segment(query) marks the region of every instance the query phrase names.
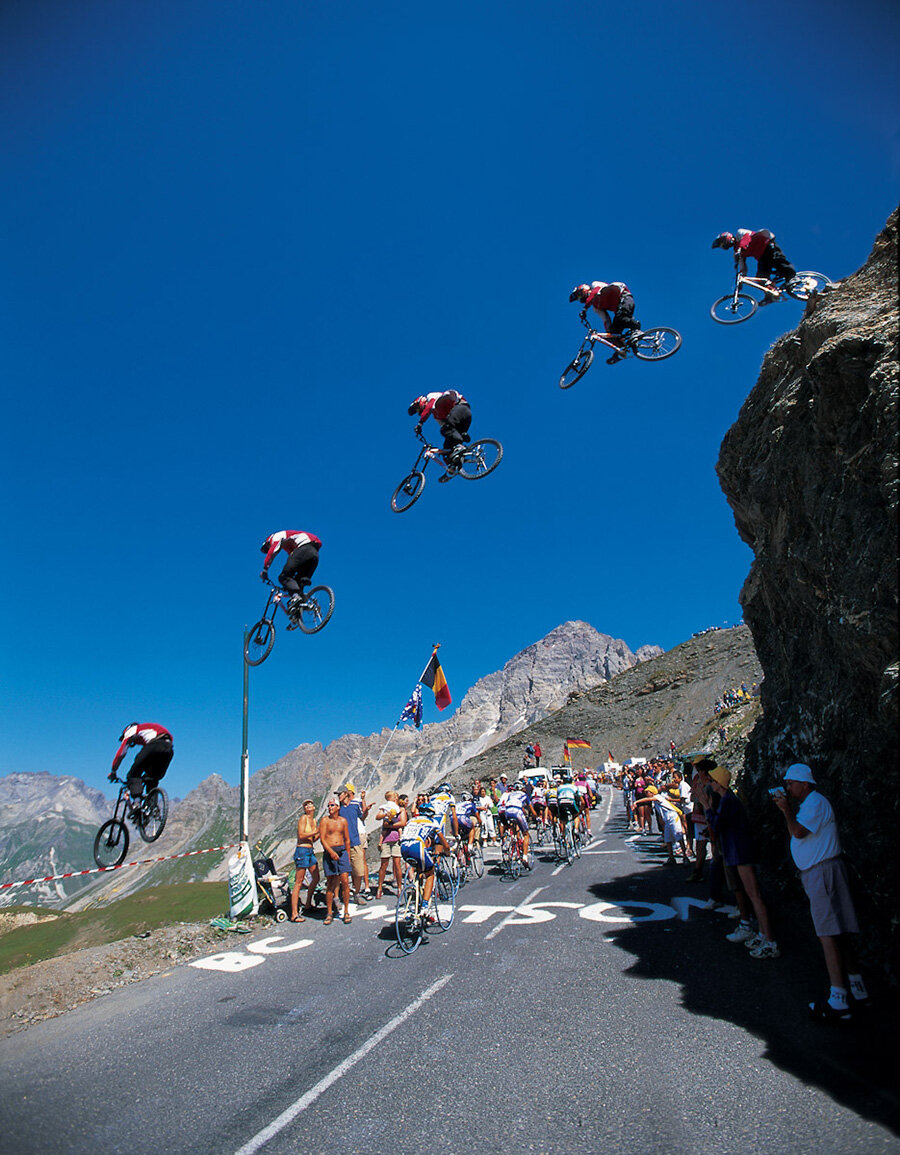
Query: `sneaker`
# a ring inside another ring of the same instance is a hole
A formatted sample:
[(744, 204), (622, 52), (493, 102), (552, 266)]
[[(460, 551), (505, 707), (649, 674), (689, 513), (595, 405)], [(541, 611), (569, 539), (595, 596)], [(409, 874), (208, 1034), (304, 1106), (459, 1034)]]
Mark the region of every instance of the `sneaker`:
[(812, 1020), (827, 1023), (849, 1023), (852, 1019), (852, 1013), (849, 1006), (835, 1008), (826, 1000), (809, 1003), (809, 1015)]
[(780, 952), (776, 944), (771, 941), (763, 940), (759, 945), (750, 951), (750, 956), (757, 959), (767, 959), (780, 957)]
[(362, 904), (368, 902), (368, 895), (361, 893), (355, 896), (355, 900), (358, 904)]
[(746, 949), (751, 950), (756, 948), (766, 941), (761, 934), (757, 933), (752, 937), (744, 941), (743, 944)]
[(740, 922), (736, 929), (732, 932), (725, 936), (728, 941), (735, 943), (742, 943), (755, 936), (756, 932), (747, 924)]
[(710, 911), (719, 909), (724, 905), (711, 897), (701, 908), (701, 910)]
[(296, 615), (303, 604), (303, 597), (299, 594), (293, 594), (288, 600), (286, 606), (288, 613), (292, 616), (296, 616)]

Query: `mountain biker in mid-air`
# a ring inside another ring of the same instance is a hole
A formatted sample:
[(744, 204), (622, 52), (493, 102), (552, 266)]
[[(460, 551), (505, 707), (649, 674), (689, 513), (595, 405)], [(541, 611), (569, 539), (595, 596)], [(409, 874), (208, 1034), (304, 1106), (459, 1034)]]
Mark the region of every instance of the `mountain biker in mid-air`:
[(116, 781), (117, 771), (129, 748), (135, 746), (141, 747), (127, 774), (127, 788), (133, 799), (139, 799), (145, 784), (148, 792), (155, 787), (164, 776), (173, 757), (173, 739), (171, 733), (160, 725), (148, 723), (130, 723), (120, 735), (120, 745), (113, 759), (109, 780)]
[[(621, 344), (620, 336), (625, 330), (641, 328), (639, 322), (634, 320), (635, 301), (627, 285), (621, 282), (608, 283), (595, 281), (589, 285), (584, 283), (575, 287), (569, 297), (569, 302), (580, 301), (583, 305), (582, 315), (591, 306), (603, 321), (605, 331), (615, 344)], [(615, 352), (607, 360), (607, 364), (613, 364), (622, 359), (622, 354)], [(610, 320), (610, 311), (613, 315)]]
[(423, 423), (432, 415), (440, 425), (440, 431), (444, 438), (444, 452), (447, 471), (438, 480), (445, 483), (457, 472), (464, 450), (465, 443), (469, 441), (468, 432), (472, 418), (470, 406), (466, 399), (454, 389), (442, 392), (433, 392), (415, 398), (408, 408), (408, 415), (419, 415), (415, 433), (421, 433)]
[(268, 568), (278, 551), (284, 551), (288, 556), (279, 578), (280, 585), (292, 595), (287, 604), (288, 613), (293, 614), (301, 602), (304, 589), (311, 584), (312, 577), (318, 565), (319, 553), (322, 543), (320, 539), (310, 532), (281, 530), (271, 534), (265, 539), (260, 548), (266, 556), (260, 576), (263, 581), (269, 581)]
[(789, 284), (796, 276), (796, 269), (787, 259), (776, 241), (773, 233), (768, 230), (758, 230), (738, 229), (735, 235), (724, 231), (712, 241), (712, 248), (733, 249), (735, 266), (743, 276), (747, 276), (746, 257), (756, 258), (757, 264), (757, 277), (766, 283), (764, 300), (759, 303), (764, 305), (778, 299), (778, 293), (768, 291)]

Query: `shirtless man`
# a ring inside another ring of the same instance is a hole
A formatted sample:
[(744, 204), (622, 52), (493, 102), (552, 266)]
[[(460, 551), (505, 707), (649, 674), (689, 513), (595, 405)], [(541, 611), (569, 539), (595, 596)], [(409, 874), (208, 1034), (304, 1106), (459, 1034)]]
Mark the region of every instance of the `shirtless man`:
[(319, 880), (319, 871), (314, 852), (314, 843), (319, 837), (317, 824), (315, 818), (315, 805), (312, 799), (306, 799), (303, 804), (303, 810), (298, 820), (297, 833), (297, 845), (294, 853), (295, 873), (295, 881), (291, 896), (291, 922), (304, 922), (304, 917), (298, 913), (299, 896), (307, 869), (310, 877), (304, 910), (308, 911), (312, 910), (312, 901), (316, 886)]
[(346, 819), (340, 816), (338, 799), (331, 799), (327, 805), (327, 811), (320, 821), (319, 828), (319, 835), (323, 848), (323, 863), (326, 880), (326, 915), (324, 925), (332, 924), (334, 898), (339, 885), (344, 908), (343, 922), (348, 923), (352, 920), (349, 912), (350, 890), (349, 882), (350, 866), (348, 851), (350, 836)]

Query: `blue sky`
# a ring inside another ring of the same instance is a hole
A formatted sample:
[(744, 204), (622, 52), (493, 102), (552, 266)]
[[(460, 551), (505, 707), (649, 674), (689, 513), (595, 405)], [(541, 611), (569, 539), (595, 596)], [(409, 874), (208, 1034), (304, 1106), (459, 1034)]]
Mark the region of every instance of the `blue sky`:
[[(456, 704), (473, 682), (565, 620), (582, 619), (631, 645), (673, 646), (704, 626), (740, 620), (738, 593), (751, 562), (713, 472), (720, 441), (754, 382), (766, 347), (801, 317), (797, 303), (769, 308), (735, 330), (714, 325), (708, 305), (730, 287), (730, 259), (709, 245), (721, 229), (770, 227), (795, 265), (845, 277), (865, 260), (900, 185), (896, 7), (887, 3), (646, 3), (628, 8), (530, 0), (433, 5), (303, 0), (189, 0), (157, 5), (9, 0), (0, 8), (0, 353), (5, 394), (2, 464), (7, 500), (2, 550), (3, 740), (0, 770), (73, 773), (102, 789), (120, 728), (132, 719), (164, 722), (176, 735), (169, 789), (182, 795), (212, 771), (239, 780), (243, 628), (262, 611), (259, 542), (277, 528), (311, 529), (325, 541), (317, 577), (336, 589), (334, 620), (314, 638), (279, 632), (271, 658), (251, 675), (250, 767), (257, 770), (299, 743), (392, 726), (436, 640)], [(473, 435), (499, 437), (507, 453), (497, 473), (478, 485), (429, 483), (415, 508), (396, 516), (387, 501), (416, 454), (408, 402), (421, 391), (457, 386), (473, 403)], [(629, 282), (643, 323), (678, 327), (685, 345), (669, 362), (596, 367), (565, 394), (556, 381), (581, 339), (571, 286), (595, 278)]]

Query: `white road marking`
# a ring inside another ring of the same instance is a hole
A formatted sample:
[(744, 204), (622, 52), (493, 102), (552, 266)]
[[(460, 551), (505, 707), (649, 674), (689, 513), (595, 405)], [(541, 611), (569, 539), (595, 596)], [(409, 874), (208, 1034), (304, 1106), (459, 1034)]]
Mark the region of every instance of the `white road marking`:
[(453, 974), (446, 974), (434, 983), (402, 1011), (382, 1027), (354, 1052), (267, 1126), (238, 1150), (236, 1155), (253, 1155), (272, 1138), (279, 1133), (391, 1033), (400, 1026), (451, 980)]
[(485, 941), (489, 940), (496, 936), (513, 918), (515, 914), (532, 902), (532, 900), (546, 887), (542, 886), (537, 888), (521, 903), (511, 912), (492, 930), (485, 936)]

